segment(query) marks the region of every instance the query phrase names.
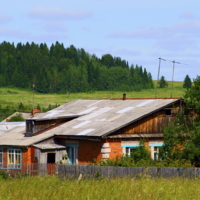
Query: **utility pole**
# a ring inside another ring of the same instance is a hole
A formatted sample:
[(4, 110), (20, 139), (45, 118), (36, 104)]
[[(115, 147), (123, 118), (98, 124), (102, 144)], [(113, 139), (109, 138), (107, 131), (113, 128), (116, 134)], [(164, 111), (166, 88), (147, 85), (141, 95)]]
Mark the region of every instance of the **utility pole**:
[(158, 73), (157, 80), (156, 89), (155, 94), (155, 98), (157, 98), (157, 96), (158, 84), (160, 71), (161, 60), (166, 61), (165, 59), (159, 58), (158, 57), (159, 61)]
[(174, 79), (174, 75), (175, 63), (178, 64), (188, 65), (183, 63), (177, 62), (174, 60), (173, 61), (169, 61), (173, 63), (172, 74), (172, 78), (171, 91), (171, 99), (172, 97), (173, 83)]
[(34, 92), (35, 84), (32, 85), (33, 89), (33, 98), (32, 109), (34, 109)]

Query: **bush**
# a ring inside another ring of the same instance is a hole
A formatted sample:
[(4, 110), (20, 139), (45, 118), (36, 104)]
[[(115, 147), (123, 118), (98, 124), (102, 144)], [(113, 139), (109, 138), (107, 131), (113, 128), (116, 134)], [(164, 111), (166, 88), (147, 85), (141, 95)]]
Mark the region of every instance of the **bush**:
[(4, 171), (0, 171), (0, 179), (4, 179), (4, 180), (9, 178), (9, 174), (8, 173)]
[(23, 118), (21, 113), (19, 113), (14, 116), (10, 118), (9, 122), (16, 122), (25, 121), (24, 118)]

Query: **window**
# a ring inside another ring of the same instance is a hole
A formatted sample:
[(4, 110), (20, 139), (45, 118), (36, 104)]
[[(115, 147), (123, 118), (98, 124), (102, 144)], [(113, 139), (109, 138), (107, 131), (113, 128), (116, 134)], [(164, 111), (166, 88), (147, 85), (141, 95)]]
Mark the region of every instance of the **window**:
[(137, 146), (138, 147), (141, 145), (137, 144), (132, 145), (134, 144), (122, 144), (121, 146), (123, 149), (123, 154), (127, 155), (131, 155), (131, 152), (135, 151)]
[(68, 163), (71, 164), (77, 164), (78, 162), (78, 149), (79, 145), (67, 145), (67, 149), (68, 159)]
[(34, 125), (34, 121), (30, 120), (27, 120), (26, 123), (26, 128), (27, 132), (33, 132)]
[(3, 151), (4, 150), (0, 149), (0, 168), (3, 168)]
[(171, 116), (172, 114), (171, 109), (165, 109), (165, 115), (167, 116)]
[(47, 153), (47, 163), (54, 164), (55, 162), (55, 153)]
[(154, 159), (158, 159), (159, 152), (159, 148), (164, 144), (152, 144), (148, 146), (152, 147), (151, 148), (151, 158)]
[(21, 156), (22, 158), (21, 154), (21, 150), (19, 149), (8, 149), (8, 157), (7, 162), (8, 168), (15, 169), (21, 169)]
[(131, 155), (132, 152), (136, 150), (136, 147), (126, 147), (126, 155)]
[(161, 147), (153, 147), (154, 149), (153, 153), (154, 155), (153, 159), (156, 159), (157, 161), (159, 153), (159, 148)]

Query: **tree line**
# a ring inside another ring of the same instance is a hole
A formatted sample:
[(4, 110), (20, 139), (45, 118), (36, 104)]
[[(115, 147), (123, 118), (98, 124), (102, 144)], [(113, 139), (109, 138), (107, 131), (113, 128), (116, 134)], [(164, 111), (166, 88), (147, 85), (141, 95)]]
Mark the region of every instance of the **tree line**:
[(37, 92), (44, 93), (55, 93), (78, 92), (115, 90), (116, 91), (139, 91), (142, 89), (146, 89), (153, 88), (152, 75), (141, 66), (137, 65), (129, 65), (127, 61), (122, 59), (119, 57), (114, 57), (110, 54), (106, 54), (99, 58), (94, 54), (87, 53), (83, 48), (79, 49), (76, 48), (72, 45), (66, 49), (62, 43), (57, 42), (49, 47), (44, 43), (36, 44), (34, 42), (25, 44), (19, 43), (15, 46), (14, 43), (2, 42), (0, 45), (0, 87), (8, 86), (12, 86), (29, 89), (33, 87)]

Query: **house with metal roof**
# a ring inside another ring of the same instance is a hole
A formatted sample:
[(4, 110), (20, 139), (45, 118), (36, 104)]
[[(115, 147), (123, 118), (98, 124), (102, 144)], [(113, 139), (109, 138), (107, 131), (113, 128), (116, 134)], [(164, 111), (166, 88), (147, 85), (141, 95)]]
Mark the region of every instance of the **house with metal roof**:
[(139, 144), (141, 139), (145, 139), (145, 145), (151, 153), (153, 159), (158, 152), (159, 148), (163, 143), (163, 126), (168, 124), (176, 115), (177, 112), (181, 107), (182, 100), (180, 98), (162, 99), (124, 99), (81, 99), (70, 102), (45, 113), (40, 113), (30, 118), (26, 119), (26, 122), (9, 124), (9, 122), (4, 122), (4, 124), (0, 124), (0, 167), (18, 169), (22, 169), (22, 164), (29, 163), (55, 163), (62, 162), (65, 155), (67, 155), (69, 164), (87, 163), (95, 160), (99, 161), (103, 159), (113, 159), (124, 154), (130, 154)]

